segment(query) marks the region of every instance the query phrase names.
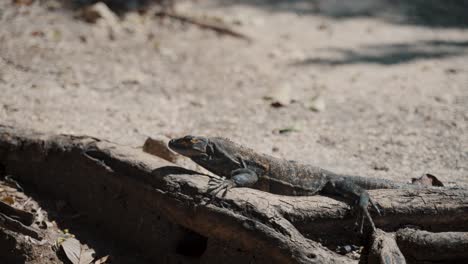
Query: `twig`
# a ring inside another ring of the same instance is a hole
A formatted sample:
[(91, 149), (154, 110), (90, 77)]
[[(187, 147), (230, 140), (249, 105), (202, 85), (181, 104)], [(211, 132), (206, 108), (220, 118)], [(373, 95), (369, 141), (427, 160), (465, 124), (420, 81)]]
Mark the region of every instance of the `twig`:
[(10, 185), (18, 190), (22, 192), (24, 192), (24, 190), (18, 182), (14, 179), (13, 179), (11, 175), (7, 175), (4, 177), (5, 183), (6, 183)]
[(170, 11), (164, 11), (164, 10), (155, 13), (156, 16), (167, 17), (196, 25), (202, 28), (209, 29), (217, 32), (221, 34), (229, 35), (234, 37), (246, 40), (251, 43), (252, 38), (244, 34), (222, 25), (207, 21), (202, 21), (197, 18), (188, 16)]
[(12, 231), (15, 232), (21, 233), (25, 235), (29, 236), (38, 240), (42, 239), (38, 232), (32, 228), (24, 225), (20, 222), (9, 217), (2, 213), (0, 213), (0, 227), (2, 227)]
[(16, 219), (25, 224), (28, 225), (32, 224), (34, 220), (34, 215), (28, 212), (12, 207), (9, 205), (5, 203), (0, 201), (0, 213), (7, 215), (12, 218)]

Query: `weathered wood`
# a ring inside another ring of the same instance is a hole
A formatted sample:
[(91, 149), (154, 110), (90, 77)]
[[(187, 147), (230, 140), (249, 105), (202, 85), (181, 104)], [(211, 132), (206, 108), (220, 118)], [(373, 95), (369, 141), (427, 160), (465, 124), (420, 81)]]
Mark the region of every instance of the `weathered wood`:
[[(352, 232), (355, 218), (350, 212), (348, 205), (333, 199), (319, 196), (301, 197), (280, 196), (246, 188), (233, 189), (224, 197), (211, 198), (206, 192), (209, 177), (184, 169), (135, 149), (88, 137), (54, 136), (0, 126), (0, 162), (8, 172), (27, 184), (36, 186), (38, 190), (50, 193), (61, 199), (68, 200), (73, 207), (87, 213), (91, 220), (102, 223), (102, 227), (116, 237), (138, 246), (156, 258), (171, 253), (179, 238), (173, 234), (181, 231), (179, 225), (194, 231), (205, 237), (226, 241), (249, 251), (256, 259), (267, 256), (274, 262), (319, 263), (350, 263), (354, 261), (339, 255), (310, 240), (320, 239), (324, 242), (335, 241), (349, 241), (359, 236)], [(376, 225), (384, 229), (395, 229), (406, 224), (410, 224), (430, 227), (434, 230), (462, 230), (468, 228), (465, 223), (468, 219), (468, 190), (446, 189), (395, 190), (380, 190), (370, 191), (371, 196), (385, 212), (385, 216), (374, 216)]]
[(422, 230), (417, 230), (409, 228), (399, 230), (396, 234), (396, 239), (398, 245), (404, 254), (414, 261), (424, 262), (451, 263), (459, 261), (468, 261), (468, 232), (448, 232), (434, 233)]
[(121, 146), (87, 137), (67, 136), (53, 136), (15, 129), (10, 127), (0, 127), (0, 162), (8, 173), (13, 175), (26, 186), (33, 185), (40, 191), (49, 193), (67, 201), (75, 208), (87, 214), (89, 218), (102, 224), (102, 228), (117, 237), (138, 246), (157, 259), (174, 253), (174, 246), (177, 242), (178, 224), (207, 237), (228, 241), (261, 256), (267, 256), (275, 263), (353, 263), (354, 261), (339, 255), (312, 241), (305, 238), (287, 221), (273, 209), (264, 211), (254, 207), (236, 207), (236, 204), (220, 199), (209, 200), (205, 193), (208, 177), (174, 166), (170, 163), (154, 157), (136, 149)]
[(32, 224), (34, 219), (34, 215), (30, 213), (13, 207), (1, 201), (0, 202), (0, 213), (2, 213), (8, 216), (13, 219), (17, 220), (26, 225), (30, 225)]
[(25, 237), (20, 235), (20, 236), (16, 233), (7, 229), (0, 228), (0, 257), (1, 263), (26, 263), (26, 258), (31, 255), (33, 247), (28, 243), (26, 241)]
[(381, 230), (377, 229), (372, 235), (371, 242), (368, 255), (368, 264), (405, 264), (406, 262), (405, 258), (399, 248), (396, 242), (393, 234), (387, 233)]
[(11, 218), (8, 216), (1, 213), (0, 214), (0, 227), (5, 228), (14, 232), (21, 233), (21, 234), (29, 236), (36, 239), (40, 240), (42, 239), (39, 233), (33, 228), (24, 225), (20, 222), (16, 220)]

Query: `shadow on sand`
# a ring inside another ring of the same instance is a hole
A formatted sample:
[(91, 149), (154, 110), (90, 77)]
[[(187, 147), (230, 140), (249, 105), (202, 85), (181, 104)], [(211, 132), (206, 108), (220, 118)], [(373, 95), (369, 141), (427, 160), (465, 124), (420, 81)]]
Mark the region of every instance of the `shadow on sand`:
[(390, 65), (409, 62), (424, 59), (437, 59), (468, 54), (468, 41), (449, 41), (431, 40), (429, 41), (420, 41), (413, 43), (400, 43), (380, 45), (367, 45), (356, 50), (335, 48), (329, 48), (320, 50), (333, 55), (326, 57), (314, 57), (292, 63), (293, 66), (314, 65), (331, 65), (335, 66), (366, 63), (386, 65)]
[(312, 14), (324, 16), (337, 19), (345, 19), (357, 17), (370, 17), (382, 20), (386, 22), (394, 23), (433, 27), (444, 27), (463, 28), (468, 27), (468, 0), (447, 0), (443, 1), (431, 0), (414, 0), (410, 1), (400, 0), (218, 0), (219, 5), (227, 6), (240, 4), (253, 6), (264, 9), (271, 12), (292, 12), (303, 15)]

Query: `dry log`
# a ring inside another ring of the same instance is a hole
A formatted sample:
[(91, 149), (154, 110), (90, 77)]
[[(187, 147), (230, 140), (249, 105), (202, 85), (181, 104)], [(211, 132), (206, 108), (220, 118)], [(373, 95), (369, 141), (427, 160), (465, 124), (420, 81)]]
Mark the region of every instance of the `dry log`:
[(387, 233), (379, 229), (372, 234), (371, 243), (368, 256), (368, 264), (405, 264), (406, 262), (405, 258), (399, 248), (396, 242), (393, 234)]
[[(184, 169), (135, 149), (88, 137), (46, 135), (0, 125), (0, 161), (7, 173), (11, 174), (21, 181), (69, 202), (75, 208), (88, 214), (90, 219), (102, 224), (102, 228), (118, 238), (138, 246), (158, 259), (174, 252), (174, 245), (178, 244), (181, 238), (174, 233), (185, 233), (180, 226), (196, 232), (202, 237), (229, 242), (231, 246), (248, 250), (255, 259), (264, 258), (279, 263), (351, 263), (355, 262), (327, 249), (310, 239), (320, 239), (324, 242), (335, 241), (350, 241), (358, 235), (352, 232), (354, 219), (347, 204), (330, 198), (318, 196), (304, 197), (279, 196), (247, 188), (232, 189), (224, 198), (212, 198), (206, 194), (208, 176)], [(395, 229), (406, 224), (418, 225), (433, 230), (467, 230), (468, 210), (468, 190), (443, 188), (439, 189), (401, 190), (378, 190), (370, 192), (371, 196), (385, 212), (385, 216), (375, 217), (376, 225), (384, 229)]]
[(266, 256), (273, 262), (280, 263), (294, 262), (299, 263), (353, 263), (354, 261), (335, 253), (316, 243), (305, 238), (286, 220), (280, 217), (273, 208), (263, 211), (254, 206), (246, 208), (246, 216), (243, 208), (219, 199), (209, 200), (205, 193), (208, 177), (174, 166), (170, 163), (154, 157), (134, 148), (125, 147), (88, 137), (66, 136), (53, 136), (0, 126), (0, 162), (6, 172), (13, 175), (26, 186), (33, 185), (39, 191), (46, 192), (69, 202), (73, 207), (86, 214), (94, 221), (102, 224), (102, 228), (122, 240), (138, 246), (156, 259), (176, 253), (174, 248), (179, 242), (178, 232), (182, 234), (181, 225), (206, 237), (227, 241), (253, 252), (256, 258)]
[(396, 234), (397, 244), (405, 255), (409, 258), (415, 261), (427, 263), (430, 262), (437, 262), (452, 263), (466, 261), (468, 260), (468, 232), (448, 232), (434, 233), (426, 231), (407, 228), (399, 230)]

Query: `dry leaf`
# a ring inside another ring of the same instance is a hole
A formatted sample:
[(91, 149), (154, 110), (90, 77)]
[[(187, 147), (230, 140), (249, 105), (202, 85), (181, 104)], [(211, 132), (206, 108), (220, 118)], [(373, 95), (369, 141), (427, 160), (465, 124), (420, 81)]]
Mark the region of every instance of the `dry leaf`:
[(94, 264), (105, 264), (109, 257), (109, 255), (107, 255), (95, 261)]
[(418, 178), (412, 178), (412, 184), (426, 186), (436, 186), (443, 187), (444, 185), (437, 177), (431, 174), (427, 174), (427, 173)]
[(325, 110), (326, 104), (324, 100), (321, 96), (317, 96), (312, 98), (306, 103), (308, 109), (315, 112), (321, 112)]
[(76, 239), (74, 238), (67, 238), (61, 245), (61, 246), (65, 253), (68, 259), (74, 264), (91, 264), (94, 259), (93, 254), (94, 256), (95, 251), (84, 246)]
[(2, 201), (7, 204), (9, 205), (13, 205), (14, 203), (15, 202), (13, 197), (9, 196), (6, 196), (2, 198)]

